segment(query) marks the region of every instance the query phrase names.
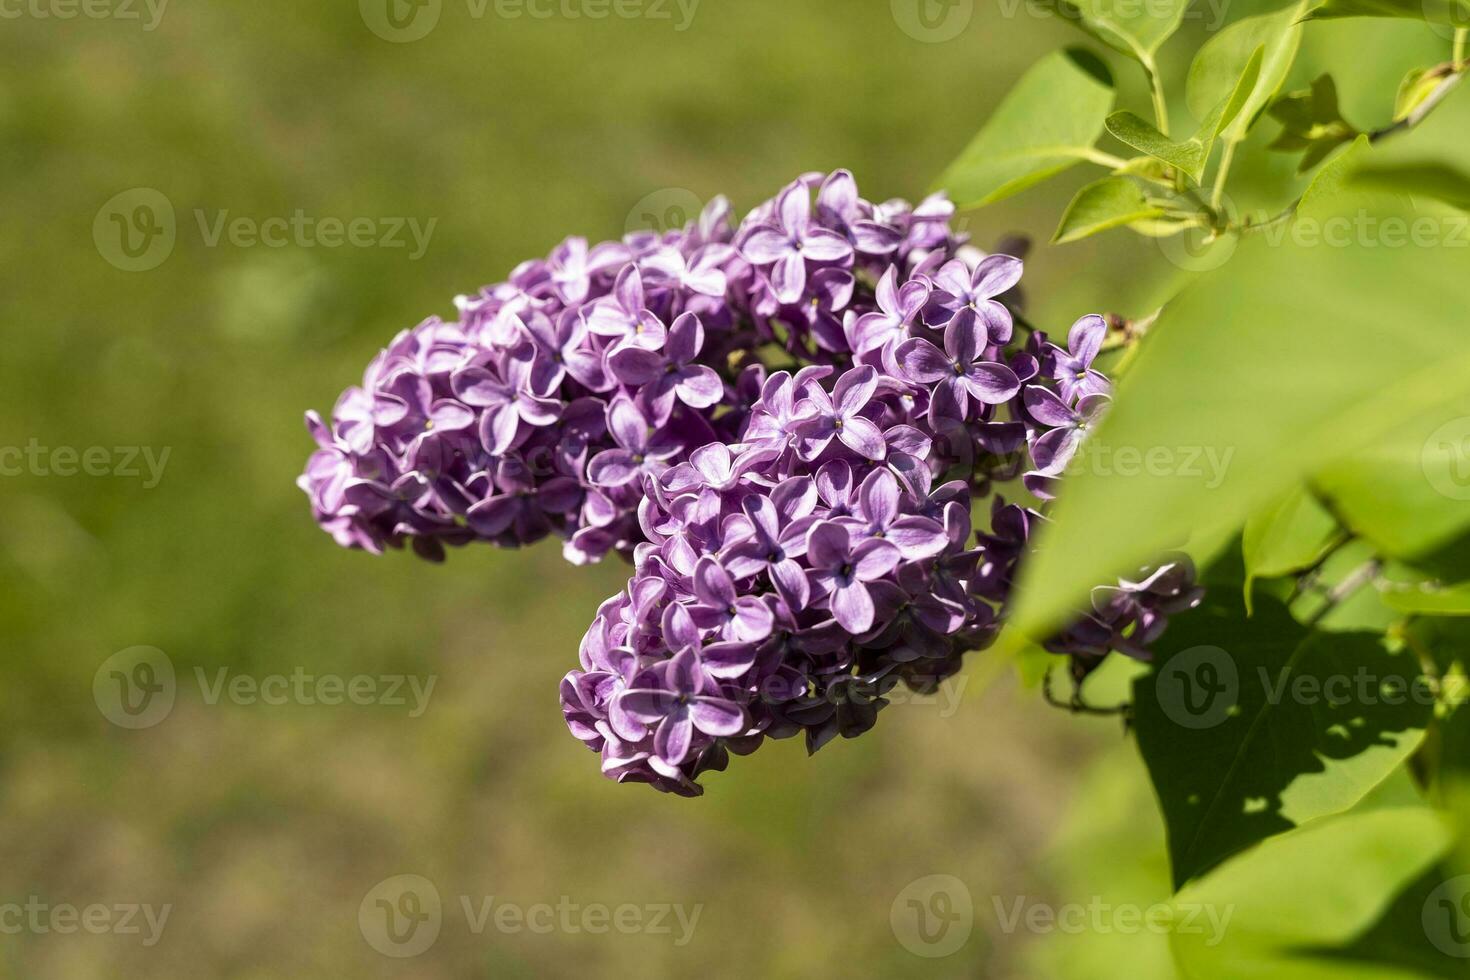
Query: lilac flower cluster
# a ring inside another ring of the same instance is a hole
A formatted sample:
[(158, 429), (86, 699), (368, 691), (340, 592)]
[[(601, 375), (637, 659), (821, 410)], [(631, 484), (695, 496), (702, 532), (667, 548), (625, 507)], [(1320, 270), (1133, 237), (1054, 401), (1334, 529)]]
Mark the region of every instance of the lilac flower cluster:
[[(300, 481), (319, 523), (343, 545), (376, 551), (408, 544), (426, 558), (475, 539), (516, 547), (556, 532), (574, 563), (618, 552), (635, 564), (627, 589), (602, 605), (560, 690), (569, 729), (601, 756), (606, 775), (693, 796), (699, 775), (771, 738), (804, 734), (810, 750), (870, 728), (894, 683), (929, 690), (959, 669), (963, 654), (993, 640), (1039, 513), (993, 496), (986, 528), (974, 528), (971, 512), (1000, 484), (1018, 480), (1044, 502), (1109, 400), (1109, 381), (1093, 367), (1108, 329), (1099, 316), (1078, 320), (1064, 350), (1036, 331), (1017, 344), (1011, 309), (1023, 268), (1019, 258), (976, 252), (948, 224), (954, 208), (942, 197), (874, 204), (860, 198), (850, 173), (806, 174), (735, 225), (722, 198), (685, 229), (590, 246), (576, 238), (459, 304), (459, 322), (429, 321), (399, 336), (338, 403), (330, 426), (312, 413), (307, 422), (319, 445)], [(1176, 563), (1097, 597), (1094, 610), (1048, 646), (1090, 664), (1113, 649), (1140, 656), (1173, 612), (1197, 600), (1188, 564)]]
[(735, 229), (726, 200), (717, 197), (690, 227), (664, 234), (642, 233), (590, 247), (584, 239), (568, 238), (546, 258), (521, 264), (506, 281), (459, 300), (459, 321), (430, 320), (396, 338), (337, 403), (330, 425), (311, 412), (307, 424), (319, 447), (299, 482), (310, 498), (316, 520), (342, 545), (376, 552), (408, 544), (426, 558), (442, 559), (444, 547), (483, 539), (506, 547), (526, 544), (556, 532), (572, 562), (596, 561), (612, 550), (628, 556), (638, 540), (635, 512), (644, 476), (659, 473), (702, 445), (734, 439), (760, 382), (752, 351), (779, 342), (792, 357), (829, 362), (849, 351), (842, 324), (860, 293), (860, 282), (892, 266), (906, 271), (931, 254), (950, 255), (961, 243), (947, 225), (954, 208), (939, 195), (914, 208), (901, 201), (875, 205), (861, 199), (849, 172), (806, 175)]

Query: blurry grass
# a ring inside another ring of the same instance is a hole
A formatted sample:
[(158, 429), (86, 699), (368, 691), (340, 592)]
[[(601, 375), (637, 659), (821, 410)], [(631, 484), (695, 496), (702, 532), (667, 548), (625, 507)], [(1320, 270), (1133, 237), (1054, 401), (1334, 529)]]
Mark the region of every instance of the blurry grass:
[[(0, 968), (12, 977), (542, 976), (581, 975), (1010, 976), (1023, 938), (996, 933), (988, 899), (1039, 887), (1031, 869), (1093, 747), (1116, 730), (1060, 716), (1004, 685), (941, 719), (934, 708), (892, 708), (874, 734), (806, 760), (798, 742), (774, 744), (710, 777), (707, 798), (691, 803), (605, 782), (559, 719), (555, 688), (598, 601), (622, 585), (625, 568), (571, 569), (550, 545), (523, 553), (455, 552), (446, 567), (339, 551), (313, 525), (293, 481), (311, 447), (299, 419), (308, 406), (325, 411), (388, 337), (571, 233), (615, 237), (641, 197), (665, 187), (730, 195), (743, 210), (804, 169), (852, 166), (869, 197), (919, 196), (1031, 59), (1071, 36), (1065, 25), (981, 14), (959, 41), (927, 46), (900, 33), (883, 2), (705, 3), (686, 34), (648, 21), (469, 21), (453, 2), (429, 39), (390, 46), (364, 30), (354, 3), (171, 4), (155, 33), (116, 21), (7, 20), (0, 35), (1, 286), (6, 297), (0, 445), (170, 447), (172, 457), (156, 490), (128, 478), (0, 479), (0, 619), (4, 624), (0, 801), (0, 901), (174, 903), (162, 943), (146, 951), (128, 936), (5, 936)], [(453, 909), (432, 952), (396, 962), (373, 954), (356, 930), (357, 903), (374, 883), (396, 873), (425, 874), (445, 894), (537, 901), (705, 903), (694, 941), (682, 949), (659, 936), (471, 935)], [(191, 677), (223, 665), (238, 673), (435, 674), (439, 684), (422, 719), (391, 709), (204, 705)], [(428, 255), (411, 263), (403, 250), (204, 247), (193, 212), (263, 218), (301, 209), (313, 216), (438, 218)], [(1127, 308), (1147, 246), (1111, 241), (1037, 253), (1027, 282), (1042, 319), (1062, 325), (1092, 308)], [(92, 673), (113, 652), (139, 643), (163, 648), (180, 670), (181, 694), (173, 715), (153, 730), (112, 728), (91, 702)], [(977, 933), (959, 954), (919, 961), (893, 940), (888, 906), (908, 881), (938, 871), (962, 877), (976, 897)], [(106, 199), (136, 185), (163, 191), (179, 215), (179, 245), (158, 270), (130, 275), (105, 264), (91, 243), (91, 219)], [(1044, 239), (1080, 174), (969, 219), (982, 246), (1017, 228)]]

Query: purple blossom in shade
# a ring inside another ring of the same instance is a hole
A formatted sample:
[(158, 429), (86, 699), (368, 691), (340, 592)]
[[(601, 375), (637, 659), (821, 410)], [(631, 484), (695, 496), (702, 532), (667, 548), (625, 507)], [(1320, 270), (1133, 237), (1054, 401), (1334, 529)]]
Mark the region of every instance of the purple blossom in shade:
[(1089, 428), (1098, 421), (1110, 402), (1109, 396), (1101, 394), (1085, 395), (1073, 409), (1050, 389), (1034, 385), (1027, 387), (1024, 396), (1026, 411), (1041, 425), (1051, 427), (1034, 440), (1031, 450), (1038, 472), (1050, 476), (1062, 472), (1071, 461)]
[(746, 725), (742, 707), (723, 696), (718, 682), (692, 647), (686, 647), (667, 661), (645, 669), (617, 699), (621, 714), (643, 726), (653, 726), (652, 756), (668, 768), (678, 767), (689, 755), (697, 733), (715, 737), (739, 735)]
[(898, 347), (897, 358), (909, 380), (925, 384), (938, 383), (949, 392), (961, 417), (965, 415), (971, 397), (983, 405), (1001, 404), (1015, 397), (1022, 387), (1016, 374), (1004, 364), (986, 359), (986, 344), (974, 311), (967, 308), (958, 312), (945, 329), (943, 351), (927, 340), (917, 337), (906, 340)]
[(690, 615), (700, 628), (717, 630), (720, 636), (727, 641), (753, 643), (768, 638), (774, 627), (774, 614), (764, 601), (754, 596), (740, 595), (733, 579), (716, 558), (706, 557), (700, 559), (693, 572), (693, 590), (697, 603), (690, 608)]
[(493, 455), (501, 455), (515, 444), (523, 422), (530, 426), (547, 426), (558, 420), (561, 404), (546, 394), (547, 387), (533, 388), (532, 383), (539, 367), (547, 363), (532, 356), (509, 356), (497, 372), (489, 366), (471, 365), (456, 372), (451, 379), (451, 387), (456, 397), (466, 405), (485, 410), (480, 423), (480, 437), (485, 449)]
[(823, 453), (835, 438), (844, 446), (866, 459), (879, 460), (884, 458), (887, 449), (883, 434), (875, 423), (859, 414), (868, 404), (878, 386), (878, 373), (870, 366), (861, 366), (848, 371), (841, 376), (830, 395), (820, 387), (808, 386), (803, 404), (797, 406), (795, 431), (800, 437), (800, 455), (810, 461)]
[(1087, 315), (1076, 321), (1069, 332), (1067, 350), (1048, 344), (1047, 351), (1051, 360), (1051, 376), (1057, 383), (1061, 398), (1068, 403), (1074, 403), (1084, 396), (1107, 394), (1112, 388), (1107, 378), (1092, 367), (1107, 333), (1107, 323), (1101, 316)]
[(775, 202), (773, 220), (748, 229), (742, 236), (740, 250), (745, 259), (756, 266), (766, 268), (775, 296), (780, 303), (797, 303), (805, 290), (808, 278), (808, 261), (830, 263), (851, 259), (853, 247), (843, 235), (813, 222), (811, 197), (808, 188), (799, 184), (786, 188)]
[[(802, 175), (736, 225), (728, 201), (717, 197), (689, 227), (593, 245), (576, 237), (515, 268), (505, 280), (456, 299), (457, 321), (427, 320), (395, 337), (338, 400), (329, 420), (307, 413), (315, 450), (298, 481), (317, 521), (340, 545), (373, 552), (406, 547), (430, 561), (473, 541), (514, 548), (556, 534), (568, 561), (583, 565), (615, 552), (633, 565), (626, 589), (601, 604), (559, 693), (568, 730), (597, 754), (607, 777), (689, 797), (701, 793), (700, 777), (772, 738), (803, 736), (810, 751), (871, 729), (893, 684), (929, 692), (993, 641), (1042, 512), (992, 498), (989, 521), (974, 527), (970, 510), (1017, 475), (1044, 500), (1106, 400), (1107, 381), (1093, 366), (1102, 338), (1095, 317), (1077, 322), (1063, 351), (1037, 332), (1015, 343), (1007, 303), (1018, 302), (1019, 259), (979, 253), (949, 226), (955, 209), (940, 195), (918, 203), (864, 201), (850, 172)], [(1083, 675), (1111, 649), (1141, 657), (1172, 616), (1199, 601), (1191, 567), (1181, 559), (1094, 591), (1092, 607), (1047, 644)]]
[(824, 522), (814, 527), (808, 536), (807, 552), (813, 591), (822, 596), (838, 623), (847, 631), (856, 634), (865, 632), (872, 627), (875, 611), (868, 584), (888, 574), (898, 565), (902, 555), (895, 546), (884, 540), (869, 538), (853, 546), (847, 528), (835, 522)]
[(604, 450), (592, 459), (588, 467), (588, 480), (597, 487), (622, 487), (639, 479), (644, 474), (657, 474), (667, 468), (668, 460), (678, 454), (680, 447), (667, 433), (655, 429), (633, 400), (621, 396), (607, 408), (607, 427), (618, 448)]
[(608, 356), (608, 367), (615, 378), (626, 385), (639, 387), (660, 416), (667, 416), (676, 398), (693, 409), (711, 408), (724, 397), (724, 388), (719, 375), (711, 368), (695, 361), (704, 343), (704, 330), (699, 318), (691, 313), (685, 313), (676, 319), (668, 331), (663, 352), (632, 345), (619, 348)]
[(943, 551), (949, 542), (943, 525), (929, 518), (916, 515), (900, 516), (901, 496), (898, 481), (890, 470), (876, 468), (863, 482), (858, 491), (860, 521), (854, 522), (856, 528), (868, 537), (887, 541), (895, 546), (904, 560), (915, 561), (933, 557)]

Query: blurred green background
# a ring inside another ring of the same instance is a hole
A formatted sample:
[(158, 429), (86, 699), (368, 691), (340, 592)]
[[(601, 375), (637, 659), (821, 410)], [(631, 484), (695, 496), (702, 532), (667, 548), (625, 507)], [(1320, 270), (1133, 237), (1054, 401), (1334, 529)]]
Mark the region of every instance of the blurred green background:
[[(302, 410), (326, 410), (390, 336), (573, 233), (600, 240), (722, 191), (743, 211), (805, 169), (853, 168), (867, 198), (919, 197), (1029, 63), (1078, 34), (1059, 21), (979, 2), (952, 39), (917, 38), (904, 0), (710, 0), (662, 18), (510, 17), (445, 0), (437, 27), (414, 43), (390, 43), (368, 28), (375, 2), (172, 0), (158, 20), (142, 2), (63, 20), (68, 0), (28, 0), (0, 18), (0, 203), (5, 342), (0, 358), (0, 445), (170, 451), (162, 477), (24, 475), (0, 478), (0, 609), (5, 651), (0, 744), (0, 903), (173, 905), (160, 942), (146, 949), (137, 935), (0, 934), (0, 973), (16, 977), (818, 976), (1110, 976), (1125, 961), (1140, 972), (1160, 951), (1149, 937), (1120, 937), (1111, 956), (1072, 956), (1065, 936), (1004, 931), (995, 904), (1164, 898), (1163, 840), (1141, 772), (1113, 721), (1071, 718), (972, 662), (960, 706), (895, 705), (874, 734), (806, 758), (799, 742), (777, 743), (709, 778), (706, 797), (689, 802), (603, 781), (594, 756), (565, 733), (556, 688), (599, 601), (622, 586), (626, 567), (570, 568), (552, 543), (521, 555), (468, 548), (438, 568), (401, 553), (379, 558), (340, 550), (315, 527), (294, 480), (310, 450)], [(1146, 242), (1114, 237), (1033, 253), (1027, 283), (1036, 319), (1057, 328), (1092, 310), (1139, 312), (1168, 265)], [(194, 672), (409, 675), (437, 678), (428, 710), (414, 719), (403, 707), (207, 703)], [(474, 902), (702, 905), (694, 936), (471, 931), (458, 897)], [(428, 249), (210, 244), (199, 220), (286, 217), (435, 220)], [(404, 873), (434, 881), (446, 907), (438, 942), (411, 960), (382, 957), (359, 931), (358, 906), (379, 881)], [(93, 700), (93, 678), (108, 656), (137, 644), (161, 648), (178, 671), (178, 703), (161, 723), (133, 732), (110, 723)], [(933, 873), (959, 878), (974, 901), (974, 933), (952, 956), (921, 958), (901, 942), (890, 917), (907, 885)], [(112, 197), (138, 187), (163, 194), (177, 214), (177, 243), (156, 269), (124, 272), (94, 240), (94, 218)], [(965, 219), (980, 246), (1016, 230), (1046, 240), (1082, 172)], [(1166, 52), (1166, 72), (1181, 73), (1211, 17), (1207, 10)], [(1126, 94), (1140, 95), (1140, 81), (1115, 62)], [(1405, 50), (1443, 43), (1405, 33)]]

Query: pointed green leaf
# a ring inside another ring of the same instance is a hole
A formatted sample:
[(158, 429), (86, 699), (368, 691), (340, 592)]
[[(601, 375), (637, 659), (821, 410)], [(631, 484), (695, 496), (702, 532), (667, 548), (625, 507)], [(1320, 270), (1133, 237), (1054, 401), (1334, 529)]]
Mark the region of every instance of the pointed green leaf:
[(1335, 83), (1330, 75), (1325, 74), (1318, 77), (1307, 90), (1282, 96), (1268, 110), (1270, 115), (1283, 124), (1282, 132), (1268, 148), (1277, 151), (1302, 154), (1297, 173), (1304, 173), (1312, 169), (1338, 146), (1359, 136), (1358, 129), (1344, 119), (1340, 111)]
[(1368, 445), (1319, 471), (1313, 483), (1333, 504), (1353, 531), (1371, 542), (1381, 554), (1412, 561), (1453, 542), (1470, 530), (1470, 413), (1470, 406), (1459, 404), (1412, 419)]
[(1454, 73), (1454, 65), (1447, 63), (1429, 69), (1417, 68), (1410, 71), (1401, 83), (1396, 95), (1393, 119), (1399, 121), (1406, 119), (1436, 91), (1445, 78)]
[(1413, 697), (1420, 666), (1411, 654), (1390, 654), (1373, 633), (1318, 633), (1301, 626), (1275, 597), (1260, 596), (1255, 615), (1247, 619), (1239, 589), (1213, 588), (1201, 609), (1175, 618), (1155, 650), (1157, 671), (1134, 682), (1136, 736), (1166, 818), (1173, 877), (1179, 886), (1249, 845), (1317, 818), (1350, 809), (1401, 764), (1421, 740), (1432, 713), (1432, 698)]
[(1196, 185), (1200, 182), (1215, 141), (1221, 130), (1237, 115), (1249, 96), (1258, 78), (1264, 47), (1259, 47), (1252, 55), (1234, 91), (1209, 113), (1197, 133), (1186, 141), (1176, 142), (1163, 135), (1154, 125), (1131, 112), (1121, 111), (1108, 116), (1107, 125), (1109, 132), (1122, 142), (1185, 173)]
[(1256, 56), (1257, 48), (1262, 49), (1256, 80), (1231, 121), (1220, 133), (1233, 143), (1243, 139), (1259, 113), (1279, 91), (1295, 59), (1302, 33), (1298, 18), (1309, 4), (1304, 2), (1273, 13), (1243, 19), (1232, 24), (1209, 40), (1198, 52), (1190, 68), (1186, 89), (1186, 103), (1196, 118), (1204, 119), (1223, 101), (1231, 99)]
[(1357, 168), (1349, 179), (1355, 186), (1432, 198), (1462, 209), (1470, 209), (1470, 177), (1446, 165), (1435, 162), (1423, 162)]
[(1089, 152), (1101, 134), (1114, 97), (1111, 77), (1098, 58), (1078, 48), (1049, 54), (1027, 71), (990, 117), (968, 147), (940, 178), (938, 186), (947, 190), (958, 207), (975, 207), (1003, 199), (1073, 166)]
[(1258, 578), (1272, 578), (1297, 572), (1312, 566), (1329, 548), (1338, 533), (1336, 520), (1305, 490), (1298, 488), (1246, 522), (1242, 542), (1242, 551), (1246, 569), (1245, 598), (1247, 613), (1252, 612), (1253, 604), (1251, 592), (1253, 581)]
[[(1227, 533), (1322, 467), (1382, 438), (1396, 426), (1444, 408), (1452, 419), (1470, 396), (1470, 332), (1464, 329), (1463, 310), (1470, 308), (1470, 277), (1465, 276), (1463, 249), (1311, 247), (1289, 241), (1271, 243), (1263, 235), (1243, 240), (1228, 263), (1179, 297), (1160, 318), (1120, 383), (1110, 410), (1065, 477), (1049, 523), (1038, 530), (1038, 550), (1023, 570), (1011, 625), (1029, 636), (1045, 636), (1093, 587), (1190, 540)], [(1122, 473), (1098, 460), (1124, 446), (1139, 452), (1166, 446), (1182, 463), (1167, 471)], [(1380, 201), (1365, 201), (1362, 213), (1376, 222), (1401, 213), (1382, 210)], [(1385, 323), (1414, 324), (1385, 344)]]
[(1301, 199), (1296, 211), (1297, 217), (1318, 220), (1324, 219), (1335, 213), (1336, 202), (1348, 191), (1347, 180), (1354, 168), (1358, 166), (1371, 148), (1371, 143), (1367, 135), (1359, 135), (1349, 148), (1317, 172)]
[(1067, 19), (1120, 52), (1147, 64), (1163, 42), (1179, 28), (1189, 0), (1067, 0), (1030, 0), (1031, 6)]
[(1470, 583), (1451, 587), (1406, 586), (1385, 588), (1382, 595), (1383, 601), (1392, 608), (1406, 614), (1436, 616), (1470, 616)]
[[(1395, 807), (1363, 808), (1281, 836), (1235, 858), (1176, 895), (1171, 941), (1182, 976), (1200, 980), (1422, 980), (1432, 976), (1459, 976), (1464, 964), (1443, 954), (1424, 931), (1424, 911), (1447, 875), (1437, 870), (1452, 845), (1453, 833), (1444, 816), (1426, 806), (1409, 804)], [(1392, 947), (1370, 942), (1382, 922), (1407, 927), (1394, 930)]]
[(1087, 185), (1080, 190), (1069, 205), (1053, 238), (1055, 244), (1070, 242), (1133, 222), (1159, 218), (1165, 212), (1149, 204), (1138, 185), (1127, 177), (1111, 176)]
[(1470, 3), (1465, 0), (1328, 0), (1324, 4), (1311, 12), (1306, 19), (1319, 20), (1355, 17), (1375, 17), (1417, 20), (1455, 27), (1470, 26)]
[(1197, 136), (1181, 143), (1171, 140), (1158, 131), (1153, 125), (1132, 112), (1123, 111), (1112, 114), (1107, 120), (1108, 131), (1119, 140), (1135, 149), (1150, 155), (1185, 173), (1197, 184), (1201, 178), (1213, 141), (1213, 134), (1208, 145)]

